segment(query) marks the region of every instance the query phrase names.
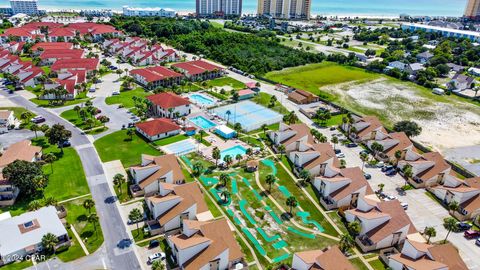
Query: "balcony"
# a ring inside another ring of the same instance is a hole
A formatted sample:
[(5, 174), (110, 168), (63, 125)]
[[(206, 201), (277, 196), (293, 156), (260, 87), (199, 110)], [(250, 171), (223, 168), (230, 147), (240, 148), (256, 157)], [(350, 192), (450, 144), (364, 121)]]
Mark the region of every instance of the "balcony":
[(320, 196), (320, 202), (325, 209), (330, 210), (338, 208), (337, 205), (337, 203), (335, 202), (329, 197)]
[(145, 191), (138, 186), (137, 184), (133, 184), (135, 185), (130, 185), (130, 187), (129, 188), (131, 193), (133, 197), (140, 197), (145, 195)]
[(355, 239), (355, 241), (360, 248), (363, 252), (369, 252), (377, 249), (376, 246), (376, 244), (371, 241), (366, 235), (362, 235), (364, 236), (357, 236)]

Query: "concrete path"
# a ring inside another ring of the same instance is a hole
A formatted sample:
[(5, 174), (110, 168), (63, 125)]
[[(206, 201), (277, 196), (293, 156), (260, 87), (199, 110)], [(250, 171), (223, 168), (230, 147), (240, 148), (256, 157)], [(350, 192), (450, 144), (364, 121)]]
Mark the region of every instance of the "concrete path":
[(72, 225), (70, 229), (71, 229), (72, 232), (77, 240), (77, 241), (82, 248), (85, 254), (88, 255), (90, 254), (88, 250), (78, 234), (75, 229), (73, 225)]

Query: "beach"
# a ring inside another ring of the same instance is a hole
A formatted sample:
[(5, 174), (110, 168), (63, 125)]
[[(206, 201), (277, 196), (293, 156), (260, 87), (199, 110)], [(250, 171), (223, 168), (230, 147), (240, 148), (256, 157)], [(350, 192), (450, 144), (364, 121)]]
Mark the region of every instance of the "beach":
[[(404, 13), (411, 15), (444, 16), (462, 16), (467, 0), (360, 0), (312, 0), (312, 6), (311, 11), (312, 15), (351, 17), (370, 17), (383, 18), (398, 17), (399, 14)], [(138, 0), (134, 1), (128, 0), (64, 0), (39, 0), (39, 8), (49, 10), (69, 10), (102, 9), (111, 9), (119, 12), (122, 10), (122, 6), (127, 5), (133, 7), (152, 7), (171, 8), (182, 14), (190, 13), (195, 11), (195, 0)], [(243, 0), (243, 14), (255, 14), (257, 7), (257, 0)], [(9, 0), (0, 0), (0, 6), (9, 6)]]

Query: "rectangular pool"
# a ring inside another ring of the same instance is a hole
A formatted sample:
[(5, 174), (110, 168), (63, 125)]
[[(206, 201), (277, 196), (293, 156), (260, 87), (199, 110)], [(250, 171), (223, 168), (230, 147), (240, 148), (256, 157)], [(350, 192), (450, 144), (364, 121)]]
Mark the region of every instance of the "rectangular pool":
[(221, 151), (221, 161), (223, 161), (224, 157), (228, 155), (230, 155), (235, 161), (235, 157), (239, 154), (242, 156), (244, 156), (246, 154), (246, 150), (243, 146), (239, 145), (237, 145), (235, 146)]
[(201, 106), (211, 106), (215, 104), (215, 100), (212, 99), (202, 94), (193, 94), (189, 96), (189, 99), (194, 103)]
[(210, 129), (216, 126), (216, 124), (202, 116), (195, 116), (197, 117), (189, 118), (190, 122), (191, 122), (202, 129)]

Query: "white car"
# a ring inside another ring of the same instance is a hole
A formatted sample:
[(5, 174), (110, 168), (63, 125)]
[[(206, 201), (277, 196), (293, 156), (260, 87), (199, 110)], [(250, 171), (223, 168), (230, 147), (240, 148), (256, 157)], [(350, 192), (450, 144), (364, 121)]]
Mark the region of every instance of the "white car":
[(120, 92), (116, 91), (113, 91), (112, 94), (112, 96), (120, 95)]
[(151, 264), (155, 261), (160, 260), (164, 260), (166, 257), (165, 253), (161, 252), (157, 253), (155, 253), (149, 256), (148, 259), (147, 263), (150, 264)]
[(343, 153), (339, 153), (335, 155), (337, 156), (335, 157), (340, 158), (345, 158), (345, 154)]
[(398, 198), (392, 195), (388, 195), (383, 199), (386, 201), (392, 201), (397, 199)]
[(401, 206), (402, 206), (404, 210), (407, 210), (409, 205), (407, 205), (409, 204), (405, 202), (401, 202)]

